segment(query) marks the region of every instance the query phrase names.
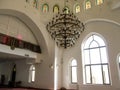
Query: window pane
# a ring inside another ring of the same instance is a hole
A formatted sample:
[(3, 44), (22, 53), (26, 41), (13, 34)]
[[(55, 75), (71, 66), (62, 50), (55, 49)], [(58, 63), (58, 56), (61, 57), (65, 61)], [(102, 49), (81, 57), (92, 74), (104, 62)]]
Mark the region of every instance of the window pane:
[(103, 3), (103, 0), (97, 0), (97, 5), (99, 5)]
[(35, 80), (35, 71), (32, 71), (32, 82), (36, 81)]
[(108, 63), (107, 58), (106, 48), (104, 47), (100, 49), (101, 53), (101, 57), (102, 63)]
[(100, 60), (100, 55), (99, 48), (95, 48), (97, 49), (91, 49), (90, 52), (91, 64), (96, 64), (101, 63)]
[(35, 67), (33, 65), (32, 70), (35, 70)]
[(76, 66), (77, 65), (77, 61), (76, 60), (72, 60), (72, 66)]
[(104, 82), (106, 84), (110, 84), (109, 75), (108, 69), (108, 65), (103, 65), (103, 70)]
[(43, 9), (44, 14), (45, 13), (48, 12), (48, 5), (46, 4), (44, 4), (42, 9)]
[(120, 62), (120, 55), (119, 57), (119, 64)]
[(59, 8), (56, 4), (56, 6), (54, 6), (53, 11), (54, 13), (58, 13), (59, 12)]
[(103, 84), (102, 76), (101, 65), (93, 65), (95, 66), (91, 66), (92, 74), (92, 83), (95, 84)]
[(79, 13), (80, 11), (80, 6), (78, 5), (76, 5), (75, 9), (76, 13)]
[(89, 50), (85, 50), (84, 53), (84, 59), (85, 57), (84, 63), (86, 64), (90, 64), (90, 59), (89, 54)]
[(119, 70), (120, 68), (120, 55), (119, 57)]
[(100, 46), (105, 46), (105, 45), (104, 41), (99, 37), (100, 36), (94, 35), (94, 40), (98, 41)]
[(108, 60), (107, 55), (106, 46), (103, 40), (98, 36), (93, 34), (93, 35), (90, 36), (86, 41), (84, 49), (84, 56), (85, 76), (86, 83), (97, 84), (110, 84), (110, 81), (108, 67), (108, 63), (107, 58)]
[(91, 2), (88, 0), (87, 2), (86, 0), (86, 4), (85, 8), (87, 9), (91, 8)]
[(87, 40), (85, 44), (85, 45), (84, 49), (89, 48), (90, 43), (93, 39), (93, 37), (91, 35)]
[(34, 65), (31, 65), (29, 71), (29, 82), (34, 82), (35, 80), (35, 69)]
[(77, 67), (72, 67), (72, 83), (77, 83)]
[(66, 9), (65, 12), (67, 15), (69, 12), (69, 7), (65, 6), (64, 8)]
[(85, 71), (86, 75), (86, 83), (91, 83), (90, 76), (90, 66), (87, 66), (85, 67), (86, 71), (85, 69), (86, 73)]
[(90, 46), (90, 48), (99, 47), (98, 43), (97, 43), (94, 41), (93, 41)]

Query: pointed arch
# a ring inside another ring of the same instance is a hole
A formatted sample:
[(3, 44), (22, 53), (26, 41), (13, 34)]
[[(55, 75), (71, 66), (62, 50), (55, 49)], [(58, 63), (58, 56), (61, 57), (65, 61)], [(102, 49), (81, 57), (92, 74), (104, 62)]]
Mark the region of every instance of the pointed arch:
[(120, 80), (120, 52), (117, 56), (117, 64), (119, 77)]
[[(84, 73), (83, 71), (84, 74), (83, 77), (84, 75), (84, 84), (110, 84), (110, 80), (109, 67), (107, 53), (107, 49), (106, 44), (102, 37), (97, 34), (94, 33), (92, 34), (87, 38), (86, 39), (82, 44), (83, 44), (82, 47), (83, 61), (83, 65), (84, 71), (83, 69)], [(94, 73), (95, 72), (97, 73)]]
[(29, 81), (28, 82), (30, 83), (35, 81), (35, 66), (33, 65), (31, 65), (29, 69)]
[(45, 13), (47, 13), (49, 11), (49, 7), (47, 3), (46, 3), (44, 4), (43, 4), (42, 8), (42, 12)]
[(37, 8), (37, 5), (38, 1), (36, 0), (26, 0), (26, 2), (27, 2), (32, 6), (35, 8)]
[(54, 5), (53, 8), (53, 13), (58, 13), (59, 11), (59, 6), (58, 5)]
[(100, 5), (104, 3), (104, 1), (102, 0), (96, 0), (96, 5)]
[(67, 10), (64, 12), (68, 14), (70, 10), (68, 6), (65, 6), (65, 7), (63, 8)]
[(76, 84), (77, 82), (77, 60), (73, 58), (71, 58), (69, 63), (70, 71), (70, 78), (71, 76), (70, 80), (72, 84)]
[(79, 13), (81, 8), (80, 9), (80, 5), (79, 4), (75, 4), (74, 6), (74, 10), (72, 10), (76, 12), (74, 13)]
[(90, 0), (86, 0), (85, 3), (85, 8), (86, 10), (91, 8), (92, 7), (91, 2)]

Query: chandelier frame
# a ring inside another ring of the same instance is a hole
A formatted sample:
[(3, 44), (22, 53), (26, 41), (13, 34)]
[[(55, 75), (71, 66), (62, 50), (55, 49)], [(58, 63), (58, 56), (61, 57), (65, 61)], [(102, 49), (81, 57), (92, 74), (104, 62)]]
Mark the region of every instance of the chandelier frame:
[(47, 31), (49, 32), (51, 36), (55, 41), (57, 45), (57, 46), (62, 47), (66, 48), (65, 49), (69, 47), (72, 47), (80, 36), (80, 34), (84, 31), (84, 27), (85, 28), (83, 23), (72, 13), (65, 8), (62, 10), (62, 13), (58, 13), (55, 17), (52, 18), (52, 21), (49, 22), (46, 27)]

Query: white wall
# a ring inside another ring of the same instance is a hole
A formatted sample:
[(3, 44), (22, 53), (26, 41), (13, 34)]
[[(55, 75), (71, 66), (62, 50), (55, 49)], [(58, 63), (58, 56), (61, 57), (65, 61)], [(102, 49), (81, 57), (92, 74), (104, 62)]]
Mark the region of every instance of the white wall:
[[(6, 83), (8, 83), (10, 76), (11, 71), (12, 69), (12, 65), (11, 63), (13, 62), (17, 64), (17, 68), (16, 81), (22, 81), (22, 86), (36, 87), (41, 88), (53, 88), (54, 86), (54, 70), (51, 70), (49, 66), (50, 64), (54, 64), (54, 60), (50, 60), (51, 59), (47, 57), (43, 58), (43, 52), (40, 54), (35, 53), (28, 50), (26, 50), (15, 48), (15, 50), (11, 50), (9, 46), (4, 45), (0, 45), (0, 51), (3, 52), (17, 55), (24, 56), (27, 54), (30, 57), (34, 58), (33, 63), (35, 64), (36, 70), (36, 78), (34, 83), (28, 83), (29, 71), (29, 69), (30, 65), (26, 63), (32, 62), (29, 60), (26, 61), (26, 59), (17, 61), (7, 60), (7, 56), (6, 58), (7, 62), (5, 61), (2, 62), (4, 63), (0, 63), (0, 75), (3, 74), (5, 74), (6, 79)], [(17, 18), (13, 16), (9, 15), (0, 15), (0, 32), (7, 35), (12, 36), (16, 38), (18, 34), (21, 34), (22, 38), (22, 40), (30, 42), (36, 44), (38, 44), (38, 41), (37, 43), (36, 39), (30, 29), (21, 21)], [(40, 60), (44, 61), (41, 63), (39, 63)], [(53, 56), (52, 54), (51, 52), (51, 56)], [(53, 47), (52, 45), (51, 48)], [(37, 61), (37, 65), (36, 63)], [(11, 64), (11, 68), (10, 66)], [(49, 61), (49, 64), (48, 62)], [(49, 80), (50, 79), (52, 80)]]
[[(58, 54), (58, 88), (62, 87), (63, 86), (67, 88), (76, 88), (76, 85), (71, 85), (70, 83), (68, 69), (68, 63), (72, 56), (74, 58), (78, 61), (78, 79), (79, 89), (82, 90), (97, 90), (95, 89), (102, 90), (100, 89), (107, 90), (118, 90), (115, 88), (120, 88), (119, 86), (120, 82), (118, 78), (117, 66), (116, 61), (116, 57), (119, 52), (120, 44), (118, 39), (120, 34), (119, 29), (120, 31), (120, 26), (117, 25), (113, 23), (111, 23), (104, 21), (95, 21), (99, 18), (111, 20), (117, 23), (120, 23), (120, 11), (117, 9), (112, 10), (111, 3), (107, 2), (110, 0), (103, 0), (106, 2), (102, 5), (98, 6), (96, 6), (94, 0), (92, 0), (93, 5), (91, 9), (87, 10), (85, 10), (83, 5), (84, 1), (78, 0), (81, 6), (81, 12), (76, 15), (85, 23), (86, 28), (85, 30), (76, 44), (76, 45), (69, 49), (65, 50), (64, 51), (62, 56), (62, 52), (61, 48)], [(54, 42), (49, 35), (46, 30), (46, 25), (51, 19), (54, 15), (52, 12), (52, 7), (56, 4), (60, 5), (60, 10), (62, 10), (64, 2), (58, 1), (59, 0), (54, 1), (50, 1), (46, 0), (41, 2), (38, 6), (39, 9), (35, 9), (30, 6), (28, 5), (30, 4), (25, 3), (25, 0), (14, 0), (14, 3), (9, 0), (0, 0), (0, 14), (9, 14), (17, 17), (23, 21), (34, 33), (37, 38), (38, 41), (42, 48), (42, 54), (43, 54), (42, 58), (44, 59), (43, 63), (35, 65), (36, 69), (36, 79), (35, 83), (29, 84), (28, 85), (27, 80), (28, 72), (27, 72), (29, 65), (26, 65), (25, 62), (16, 62), (18, 65), (18, 70), (19, 72), (17, 80), (22, 80), (24, 85), (32, 86), (36, 87), (45, 88), (53, 88), (54, 86), (54, 71), (49, 68), (49, 64), (50, 65), (54, 63), (55, 49)], [(105, 87), (100, 86), (84, 85), (83, 84), (82, 60), (81, 49), (81, 44), (85, 37), (91, 32), (95, 32), (100, 34), (106, 39), (109, 53), (108, 52), (110, 64), (111, 74), (112, 85), (110, 86), (103, 86)], [(42, 13), (41, 9), (41, 5), (45, 3), (49, 3), (50, 12), (45, 14)], [(73, 7), (76, 2), (72, 1), (69, 5), (71, 9), (73, 11)], [(23, 68), (25, 72), (22, 72)], [(61, 63), (62, 59), (64, 61)], [(94, 21), (91, 20), (94, 19)]]
[[(5, 84), (8, 84), (8, 82), (10, 79), (11, 72), (12, 68), (12, 64), (14, 63), (10, 62), (4, 61), (6, 62), (0, 62), (0, 75), (3, 75), (1, 74), (5, 75)], [(8, 67), (5, 67), (6, 66)], [(0, 78), (1, 78), (1, 77), (0, 76)]]
[[(50, 79), (53, 78), (53, 73), (52, 75), (53, 71), (49, 68), (49, 65), (45, 62), (40, 63), (42, 64), (37, 63), (39, 64), (34, 64), (35, 68), (35, 72), (36, 70), (35, 75), (35, 82), (33, 83), (28, 83), (29, 73), (30, 64), (27, 64), (25, 60), (21, 60), (23, 61), (16, 61), (17, 71), (16, 81), (22, 81), (22, 86), (34, 87), (39, 88), (52, 88), (53, 86), (53, 82), (54, 84), (53, 80)], [(47, 67), (44, 67), (45, 66)]]
[[(119, 73), (118, 71), (116, 59), (118, 54), (120, 51), (120, 44), (119, 40), (120, 36), (120, 26), (116, 24), (106, 21), (101, 21), (103, 20), (99, 21), (100, 20), (96, 21), (93, 21), (86, 23), (86, 27), (84, 32), (82, 33), (80, 38), (75, 46), (68, 50), (67, 49), (64, 55), (65, 56), (64, 59), (64, 63), (63, 67), (64, 67), (63, 71), (64, 77), (63, 77), (64, 82), (63, 82), (65, 87), (68, 88), (74, 88), (77, 86), (75, 85), (70, 84), (69, 79), (70, 79), (68, 71), (68, 63), (72, 56), (73, 57), (78, 61), (78, 78), (79, 90), (97, 90), (95, 89), (100, 90), (119, 90), (120, 88), (120, 84)], [(97, 33), (103, 36), (106, 41), (108, 50), (108, 56), (110, 67), (111, 84), (112, 85), (83, 85), (83, 76), (82, 59), (81, 44), (87, 35), (91, 33)]]
[(30, 29), (21, 21), (17, 18), (13, 16), (9, 15), (0, 15), (0, 33), (2, 33), (16, 38), (29, 42), (34, 44), (38, 44), (38, 42), (37, 42), (35, 37)]

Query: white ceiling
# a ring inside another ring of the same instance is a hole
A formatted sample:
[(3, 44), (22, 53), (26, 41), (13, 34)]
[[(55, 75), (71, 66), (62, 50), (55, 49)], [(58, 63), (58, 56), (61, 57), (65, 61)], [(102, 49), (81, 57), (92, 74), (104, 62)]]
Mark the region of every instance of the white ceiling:
[(16, 60), (25, 60), (29, 58), (30, 60), (31, 58), (24, 56), (15, 55), (6, 53), (0, 52), (0, 63), (2, 62), (9, 61), (13, 60), (11, 61)]

